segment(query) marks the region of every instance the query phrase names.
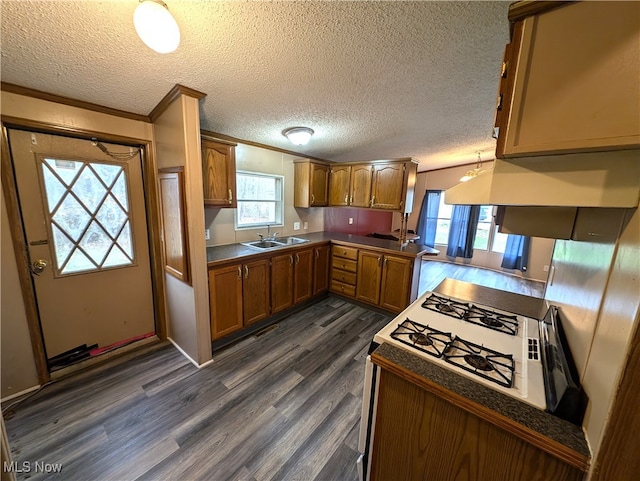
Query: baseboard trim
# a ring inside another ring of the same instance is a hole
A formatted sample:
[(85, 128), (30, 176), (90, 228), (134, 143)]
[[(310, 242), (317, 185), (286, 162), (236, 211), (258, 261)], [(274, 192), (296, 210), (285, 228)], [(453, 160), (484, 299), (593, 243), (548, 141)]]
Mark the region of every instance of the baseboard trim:
[(201, 369), (213, 363), (213, 359), (211, 359), (202, 364), (199, 364), (179, 346), (171, 337), (167, 337), (168, 341), (186, 358), (196, 367), (199, 369)]
[(0, 399), (0, 403), (3, 403), (28, 394), (33, 392), (36, 391), (42, 387), (42, 385), (37, 385), (32, 387), (31, 387), (21, 391)]

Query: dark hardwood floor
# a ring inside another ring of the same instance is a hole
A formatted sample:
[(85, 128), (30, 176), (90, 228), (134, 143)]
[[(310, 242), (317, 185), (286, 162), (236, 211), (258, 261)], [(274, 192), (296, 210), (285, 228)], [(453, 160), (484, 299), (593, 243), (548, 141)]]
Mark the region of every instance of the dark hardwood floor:
[[(214, 353), (214, 364), (198, 370), (169, 344), (128, 361), (115, 360), (47, 386), (12, 409), (3, 410), (14, 462), (61, 464), (61, 473), (17, 473), (17, 479), (112, 480), (341, 480), (357, 480), (356, 462), (365, 356), (373, 334), (393, 318), (331, 296), (250, 337)], [(434, 288), (445, 276), (529, 295), (541, 295), (542, 285), (496, 272), (427, 260), (422, 265), (421, 293)]]
[(90, 370), (50, 385), (4, 414), (14, 461), (20, 465), (24, 462), (62, 463), (62, 473), (18, 473), (17, 479), (112, 480), (285, 480), (356, 480), (357, 445), (366, 352), (374, 333), (393, 318), (335, 298), (330, 297), (257, 334), (215, 353), (213, 365), (198, 370), (170, 345), (120, 364)]
[(419, 289), (419, 294), (433, 290), (445, 277), (506, 291), (540, 298), (544, 297), (545, 282), (526, 279), (506, 273), (485, 269), (473, 266), (464, 266), (448, 262), (429, 260), (422, 260)]

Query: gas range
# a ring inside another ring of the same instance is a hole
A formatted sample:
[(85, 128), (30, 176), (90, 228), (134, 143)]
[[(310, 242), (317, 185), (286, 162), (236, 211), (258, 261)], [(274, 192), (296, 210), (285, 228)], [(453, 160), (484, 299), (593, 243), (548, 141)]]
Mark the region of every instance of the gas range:
[(385, 342), (405, 350), (436, 364), (541, 409), (547, 409), (544, 375), (541, 359), (538, 321), (511, 313), (430, 292), (427, 292), (375, 335), (373, 341), (379, 344)]

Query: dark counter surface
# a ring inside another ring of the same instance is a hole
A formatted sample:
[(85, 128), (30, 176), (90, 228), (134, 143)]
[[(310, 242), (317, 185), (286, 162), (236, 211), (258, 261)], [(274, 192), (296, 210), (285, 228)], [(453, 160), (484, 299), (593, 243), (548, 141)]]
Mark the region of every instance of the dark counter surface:
[(440, 283), (433, 291), (438, 293), (461, 300), (468, 301), (535, 319), (541, 320), (544, 316), (548, 308), (546, 301), (542, 299), (486, 287), (470, 283), (447, 278)]
[(584, 434), (581, 428), (548, 413), (516, 399), (501, 393), (431, 362), (391, 345), (384, 343), (373, 352), (396, 365), (473, 402), (491, 410), (574, 451), (588, 460), (590, 456), (590, 451)]
[(358, 247), (370, 247), (383, 250), (390, 253), (411, 257), (416, 257), (424, 255), (437, 255), (439, 251), (421, 244), (411, 243), (401, 244), (397, 241), (341, 233), (325, 232), (318, 232), (309, 234), (291, 235), (294, 237), (308, 240), (308, 242), (291, 246), (285, 246), (272, 249), (262, 249), (246, 246), (240, 243), (207, 247), (207, 262), (209, 267), (241, 258), (264, 254), (273, 254), (291, 249), (307, 247), (316, 244), (330, 241), (340, 244)]

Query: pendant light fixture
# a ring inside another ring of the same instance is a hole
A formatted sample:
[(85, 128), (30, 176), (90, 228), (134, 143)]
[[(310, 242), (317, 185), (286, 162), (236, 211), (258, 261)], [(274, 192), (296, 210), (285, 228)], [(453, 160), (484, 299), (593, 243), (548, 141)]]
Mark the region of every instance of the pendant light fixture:
[(289, 139), (289, 141), (296, 145), (302, 146), (307, 144), (311, 138), (314, 133), (312, 129), (305, 127), (294, 127), (283, 130), (282, 134)]
[(180, 42), (180, 30), (175, 20), (169, 11), (167, 5), (160, 0), (139, 0), (139, 4), (134, 13), (134, 24), (136, 31), (143, 42), (151, 49), (159, 53), (169, 53), (175, 51)]
[(466, 174), (459, 179), (462, 183), (468, 181), (477, 176), (482, 172), (484, 172), (485, 171), (481, 169), (481, 160), (480, 156), (481, 152), (477, 152), (478, 158), (476, 168), (470, 170), (466, 172)]

